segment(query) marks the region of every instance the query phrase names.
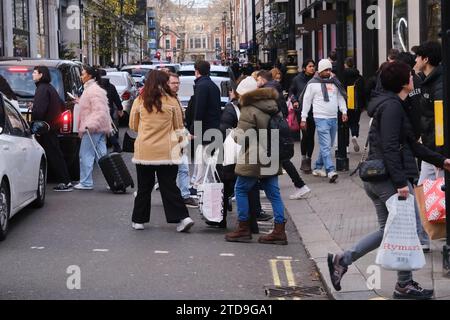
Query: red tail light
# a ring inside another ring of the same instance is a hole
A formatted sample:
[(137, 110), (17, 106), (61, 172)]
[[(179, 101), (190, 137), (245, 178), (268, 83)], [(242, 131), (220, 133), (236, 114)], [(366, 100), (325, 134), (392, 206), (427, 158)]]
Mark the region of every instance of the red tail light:
[(23, 67), (12, 67), (8, 69), (11, 72), (25, 73), (29, 71), (29, 68)]
[(123, 100), (125, 101), (130, 99), (131, 97), (131, 93), (129, 91), (125, 91), (122, 95), (121, 99), (122, 97), (122, 101)]
[(70, 110), (66, 110), (62, 115), (62, 121), (61, 132), (64, 133), (70, 133), (72, 130), (72, 114)]

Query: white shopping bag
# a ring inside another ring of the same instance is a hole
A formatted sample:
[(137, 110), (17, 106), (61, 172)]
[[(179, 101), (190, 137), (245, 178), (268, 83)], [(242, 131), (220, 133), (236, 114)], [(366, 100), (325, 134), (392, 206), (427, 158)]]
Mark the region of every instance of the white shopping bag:
[(223, 149), (224, 153), (223, 162), (223, 166), (226, 166), (236, 164), (241, 149), (241, 145), (237, 144), (234, 140), (234, 138), (233, 131), (231, 131), (226, 138), (224, 142)]
[(421, 269), (426, 263), (425, 257), (417, 234), (416, 225), (416, 221), (414, 205), (414, 198), (411, 194), (406, 200), (399, 200), (397, 194), (389, 199), (386, 203), (389, 213), (388, 219), (385, 227), (383, 240), (378, 250), (376, 259), (376, 263), (389, 270), (404, 271), (412, 271)]
[[(202, 184), (198, 186), (199, 204), (199, 209), (203, 216), (207, 221), (216, 222), (221, 222), (223, 219), (223, 195), (224, 187), (223, 183), (217, 181), (216, 176), (218, 176), (214, 159), (211, 159), (208, 163), (204, 179)], [(207, 178), (210, 173), (212, 175), (212, 179)]]

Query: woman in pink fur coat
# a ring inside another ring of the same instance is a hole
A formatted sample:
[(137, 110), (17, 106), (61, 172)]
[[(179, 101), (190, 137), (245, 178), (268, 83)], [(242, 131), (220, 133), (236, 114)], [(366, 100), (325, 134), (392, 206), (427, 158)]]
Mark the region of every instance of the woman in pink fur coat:
[[(79, 120), (79, 132), (81, 139), (81, 143), (79, 155), (80, 159), (80, 182), (74, 188), (80, 190), (93, 190), (93, 185), (92, 173), (95, 162), (99, 160), (92, 144), (93, 142), (100, 157), (107, 155), (106, 136), (110, 134), (112, 129), (107, 96), (106, 91), (101, 88), (97, 82), (100, 78), (96, 69), (85, 65), (82, 70), (81, 79), (84, 85), (84, 90), (82, 95), (79, 100), (80, 111)], [(92, 143), (86, 132), (88, 127), (92, 139)]]

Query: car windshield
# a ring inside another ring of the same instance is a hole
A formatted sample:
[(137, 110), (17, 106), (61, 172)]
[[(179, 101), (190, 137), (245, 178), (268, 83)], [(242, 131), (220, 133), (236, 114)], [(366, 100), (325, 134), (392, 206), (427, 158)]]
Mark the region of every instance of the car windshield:
[(107, 75), (106, 78), (109, 78), (111, 83), (115, 86), (120, 86), (124, 87), (127, 86), (127, 79), (124, 77), (120, 75)]
[[(225, 71), (211, 71), (210, 74), (211, 77), (220, 77), (229, 78), (229, 73)], [(178, 72), (178, 74), (181, 76), (195, 76), (195, 71), (193, 70), (183, 70)]]
[(132, 68), (134, 69), (123, 69), (122, 71), (128, 72), (131, 75), (136, 76), (138, 75), (143, 76), (145, 77), (150, 70), (148, 69), (136, 68)]
[[(23, 66), (0, 66), (0, 73), (8, 82), (12, 89), (19, 98), (33, 98), (35, 94), (36, 86), (32, 78), (33, 67)], [(58, 93), (61, 99), (65, 100), (64, 94), (64, 90), (62, 76), (60, 71), (56, 68), (49, 68), (52, 80), (51, 83)]]

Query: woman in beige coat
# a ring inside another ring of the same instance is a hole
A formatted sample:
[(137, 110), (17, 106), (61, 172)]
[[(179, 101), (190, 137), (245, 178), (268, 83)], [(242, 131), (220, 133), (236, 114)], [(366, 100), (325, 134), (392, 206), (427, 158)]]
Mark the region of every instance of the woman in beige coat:
[(178, 171), (178, 166), (181, 162), (181, 149), (188, 139), (183, 135), (184, 129), (181, 110), (176, 99), (172, 94), (168, 84), (169, 76), (165, 72), (154, 70), (150, 74), (141, 95), (134, 103), (131, 111), (129, 124), (131, 129), (138, 133), (135, 145), (133, 161), (136, 165), (137, 170), (138, 190), (135, 200), (131, 226), (138, 231), (144, 229), (144, 223), (149, 222), (151, 206), (151, 195), (155, 182), (155, 172), (157, 176), (166, 217), (167, 223), (179, 223), (177, 227), (178, 232), (188, 231), (194, 223), (190, 217), (181, 195), (180, 191), (176, 184), (176, 179)]

